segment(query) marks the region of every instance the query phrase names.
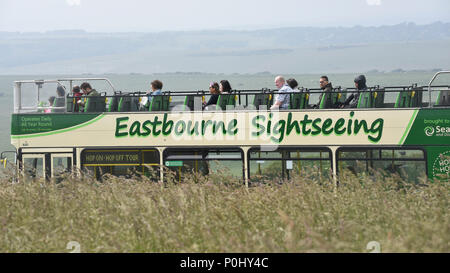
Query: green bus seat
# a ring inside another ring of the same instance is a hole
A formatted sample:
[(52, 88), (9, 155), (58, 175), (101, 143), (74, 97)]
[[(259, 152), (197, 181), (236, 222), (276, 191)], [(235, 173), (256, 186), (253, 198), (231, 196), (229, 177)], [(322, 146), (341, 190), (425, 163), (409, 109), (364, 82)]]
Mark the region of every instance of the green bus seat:
[(234, 94), (222, 94), (220, 95), (219, 95), (216, 106), (216, 110), (226, 110), (227, 108), (227, 106), (235, 106), (236, 99), (236, 95)]
[(119, 101), (120, 101), (121, 92), (115, 92), (113, 97), (110, 98), (110, 102), (108, 106), (108, 112), (117, 112), (118, 110)]
[(435, 105), (436, 106), (450, 106), (450, 90), (440, 90), (438, 94), (437, 99)]
[(404, 90), (399, 93), (396, 100), (394, 108), (403, 108), (416, 107), (420, 107), (422, 104), (422, 94), (423, 89), (421, 88), (411, 88), (413, 89)]
[(322, 94), (321, 101), (319, 103), (319, 109), (326, 109), (333, 108), (332, 97), (332, 92), (325, 92), (323, 93)]
[[(53, 107), (62, 107), (66, 106), (65, 103), (65, 97), (56, 97), (53, 104)], [(52, 112), (65, 112), (65, 109), (52, 109)]]
[(336, 93), (335, 92), (336, 98), (336, 104), (338, 107), (339, 109), (339, 106), (343, 105), (346, 100), (347, 96), (347, 93), (343, 93), (340, 91)]
[(361, 91), (359, 97), (357, 107), (358, 108), (372, 108), (373, 106), (373, 95), (371, 91)]
[(170, 96), (164, 95), (155, 95), (157, 96), (153, 96), (151, 103), (150, 101), (149, 111), (168, 111), (169, 109), (170, 100)]
[(75, 104), (76, 98), (74, 97), (67, 97), (66, 108), (66, 112), (75, 112)]
[[(202, 110), (202, 106), (203, 96), (195, 95), (186, 95), (184, 100), (183, 107), (183, 111), (200, 111)], [(198, 109), (193, 109), (196, 107)]]
[(305, 92), (299, 92), (291, 94), (290, 95), (290, 109), (306, 109), (308, 105), (309, 99), (309, 93)]
[(331, 92), (325, 92), (322, 97), (320, 102), (319, 103), (319, 109), (325, 109), (336, 108), (336, 104), (337, 105), (340, 103), (344, 103), (346, 96), (346, 94), (344, 94), (338, 91), (334, 91), (334, 90)]
[(410, 107), (421, 107), (422, 105), (423, 92), (423, 88), (414, 87), (412, 90), (411, 95), (411, 102)]
[(228, 105), (236, 106), (237, 98), (237, 94), (233, 93), (232, 95), (231, 93), (228, 99)]
[(373, 91), (373, 107), (378, 108), (382, 108), (384, 107), (384, 103), (385, 89), (383, 88), (379, 88)]
[(253, 102), (252, 104), (254, 105), (256, 109), (260, 109), (261, 106), (270, 109), (270, 108), (272, 104), (272, 94), (268, 93), (260, 93), (254, 95)]
[(92, 97), (87, 97), (86, 100), (84, 111), (85, 112), (104, 112), (106, 107), (106, 98), (103, 96), (90, 96)]
[(409, 91), (402, 91), (398, 94), (394, 107), (396, 108), (400, 108), (409, 107), (410, 101)]
[(139, 97), (129, 96), (125, 95), (120, 98), (118, 106), (118, 112), (134, 112), (139, 111)]

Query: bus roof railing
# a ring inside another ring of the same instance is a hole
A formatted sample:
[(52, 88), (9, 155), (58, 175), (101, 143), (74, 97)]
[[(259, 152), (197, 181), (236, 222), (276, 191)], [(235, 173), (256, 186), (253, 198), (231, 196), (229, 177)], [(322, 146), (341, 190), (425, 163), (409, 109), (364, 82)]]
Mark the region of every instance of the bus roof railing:
[[(92, 78), (88, 77), (86, 78), (65, 78), (45, 80), (41, 79), (35, 80), (22, 80), (14, 81), (14, 112), (18, 113), (24, 110), (38, 110), (39, 100), (39, 94), (43, 84), (48, 83), (55, 83), (65, 88), (63, 83), (69, 82), (69, 91), (71, 91), (73, 86), (73, 81), (106, 81), (115, 93), (116, 91), (111, 81), (107, 78)], [(22, 106), (22, 84), (36, 84), (37, 99), (36, 106), (30, 107), (26, 107)], [(63, 109), (66, 107), (55, 107), (52, 109)], [(66, 104), (66, 101), (63, 103)], [(64, 99), (66, 99), (66, 95)]]
[(443, 74), (449, 74), (450, 72), (450, 71), (440, 71), (438, 72), (433, 76), (428, 85), (429, 101), (429, 106), (427, 107), (431, 108), (431, 85), (435, 79), (436, 79), (438, 75)]

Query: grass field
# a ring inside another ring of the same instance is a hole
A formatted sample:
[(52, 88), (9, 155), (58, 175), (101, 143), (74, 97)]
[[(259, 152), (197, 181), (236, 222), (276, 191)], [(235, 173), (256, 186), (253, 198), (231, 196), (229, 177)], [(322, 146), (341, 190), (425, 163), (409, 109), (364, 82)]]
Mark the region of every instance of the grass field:
[(347, 174), (337, 189), (328, 181), (313, 181), (307, 178), (295, 177), (283, 184), (268, 184), (247, 188), (228, 177), (217, 175), (192, 177), (186, 182), (178, 184), (159, 184), (143, 179), (106, 178), (100, 183), (89, 178), (67, 179), (57, 184), (50, 182), (33, 182), (11, 183), (4, 177), (0, 183), (0, 252), (69, 252), (66, 247), (69, 240), (80, 243), (81, 252), (370, 252), (365, 248), (370, 241), (380, 242), (382, 252), (450, 252), (450, 230), (449, 203), (450, 184), (445, 182), (423, 182), (416, 186), (404, 183), (396, 176), (368, 179), (357, 178)]

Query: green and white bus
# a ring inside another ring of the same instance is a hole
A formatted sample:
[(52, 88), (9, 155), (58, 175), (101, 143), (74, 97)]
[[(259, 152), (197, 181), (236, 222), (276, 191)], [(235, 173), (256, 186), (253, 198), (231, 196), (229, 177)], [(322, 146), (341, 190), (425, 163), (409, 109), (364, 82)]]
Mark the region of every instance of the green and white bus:
[[(337, 87), (332, 92), (324, 93), (318, 102), (321, 90), (302, 88), (291, 93), (290, 108), (286, 110), (269, 111), (277, 91), (268, 89), (254, 90), (234, 90), (228, 94), (221, 94), (216, 105), (203, 110), (202, 103), (210, 95), (203, 91), (166, 91), (160, 96), (154, 96), (147, 108), (141, 102), (146, 93), (117, 91), (108, 79), (68, 79), (16, 81), (14, 85), (14, 112), (11, 119), (11, 142), (15, 148), (17, 169), (23, 179), (55, 179), (65, 173), (79, 174), (86, 170), (99, 179), (105, 174), (147, 176), (156, 181), (164, 181), (167, 171), (174, 171), (176, 180), (182, 180), (187, 173), (201, 173), (206, 175), (217, 173), (236, 177), (244, 183), (269, 179), (281, 180), (288, 179), (295, 173), (313, 172), (334, 181), (346, 170), (355, 174), (372, 172), (378, 170), (397, 174), (407, 180), (416, 181), (418, 177), (427, 176), (431, 179), (450, 179), (450, 85), (432, 86), (436, 76), (449, 72), (443, 71), (436, 74), (427, 86), (375, 86), (361, 92), (357, 108), (336, 108), (354, 89)], [(54, 92), (59, 85), (71, 90), (73, 85), (85, 82), (103, 81), (109, 88), (95, 97), (75, 97), (71, 94), (57, 99), (51, 107), (41, 102)], [(84, 109), (77, 109), (79, 99), (84, 102)]]

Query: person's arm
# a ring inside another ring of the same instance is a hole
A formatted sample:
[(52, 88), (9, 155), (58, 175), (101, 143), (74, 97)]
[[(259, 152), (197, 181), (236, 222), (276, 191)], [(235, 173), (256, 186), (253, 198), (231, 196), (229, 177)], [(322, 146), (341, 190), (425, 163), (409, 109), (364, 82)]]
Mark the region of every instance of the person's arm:
[(278, 101), (278, 100), (272, 105), (274, 106), (271, 106), (270, 110), (272, 110), (279, 109), (282, 104), (282, 101)]
[(355, 95), (352, 93), (346, 100), (343, 105), (347, 105), (354, 99)]

